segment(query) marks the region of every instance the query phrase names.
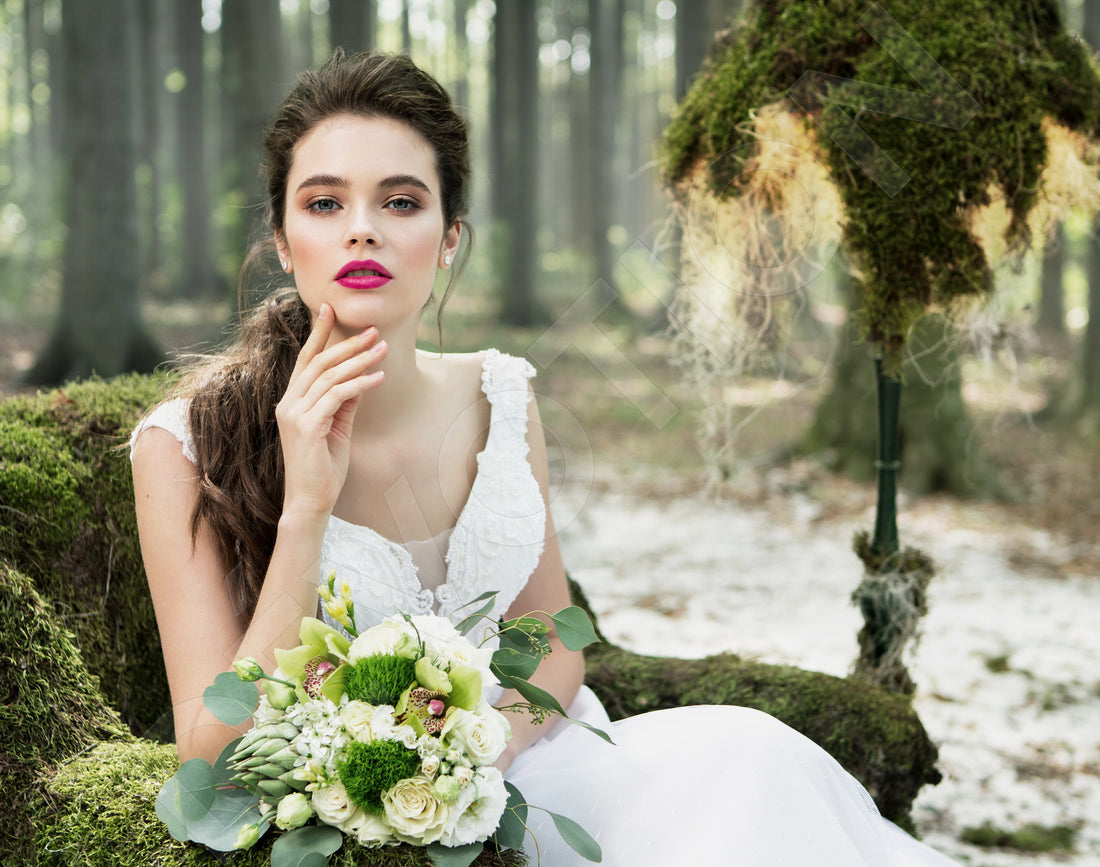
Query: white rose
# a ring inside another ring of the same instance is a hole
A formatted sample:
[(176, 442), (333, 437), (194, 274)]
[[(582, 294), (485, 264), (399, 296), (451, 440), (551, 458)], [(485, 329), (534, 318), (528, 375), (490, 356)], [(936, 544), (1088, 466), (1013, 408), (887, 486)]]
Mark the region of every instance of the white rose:
[(312, 794), (311, 803), (318, 816), (323, 822), (338, 827), (350, 819), (358, 809), (351, 801), (344, 786), (339, 781), (317, 788)]
[(430, 614), (413, 615), (412, 622), (421, 637), (429, 647), (439, 648), (448, 645), (456, 640), (465, 640), (451, 622), (439, 616)]
[(438, 755), (430, 754), (422, 758), (421, 772), (426, 776), (430, 777), (434, 776), (439, 769), (440, 765), (440, 759)]
[(435, 795), (432, 782), (422, 775), (398, 782), (381, 796), (386, 818), (396, 835), (404, 841), (418, 845), (432, 843), (439, 839), (449, 815), (449, 809)]
[(392, 831), (382, 818), (357, 808), (354, 814), (340, 826), (340, 830), (349, 835), (354, 836), (359, 844), (365, 847), (372, 848), (391, 843), (395, 843)]
[(507, 720), (497, 711), (482, 715), (455, 708), (449, 715), (442, 734), (450, 746), (464, 754), (475, 765), (489, 765), (498, 758), (504, 750), (510, 731)]
[(349, 662), (353, 664), (362, 659), (377, 654), (391, 654), (409, 638), (415, 639), (415, 633), (402, 618), (390, 617), (358, 636), (351, 644), (347, 656)]
[(368, 742), (375, 738), (371, 726), (376, 708), (364, 701), (352, 700), (340, 710), (340, 719), (349, 734), (357, 741)]
[(464, 767), (456, 767), (453, 775), (461, 787), (465, 787), (471, 782), (474, 773), (472, 768)]
[(452, 805), (452, 819), (438, 840), (442, 845), (452, 847), (483, 841), (493, 834), (497, 828), (507, 803), (507, 793), (501, 772), (494, 767), (486, 767), (479, 770), (471, 783), (461, 789), (456, 803)]

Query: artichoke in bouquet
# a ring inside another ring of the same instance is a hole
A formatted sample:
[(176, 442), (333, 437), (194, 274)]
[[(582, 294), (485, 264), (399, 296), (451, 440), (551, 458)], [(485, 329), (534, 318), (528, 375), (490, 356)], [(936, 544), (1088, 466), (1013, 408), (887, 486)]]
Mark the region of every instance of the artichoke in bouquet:
[(307, 783), (294, 778), (295, 761), (299, 756), (291, 743), (298, 733), (298, 728), (290, 722), (283, 721), (259, 724), (242, 738), (236, 750), (229, 760), (229, 765), (236, 771), (234, 779), (266, 803), (275, 804), (283, 797), (293, 791), (304, 791)]

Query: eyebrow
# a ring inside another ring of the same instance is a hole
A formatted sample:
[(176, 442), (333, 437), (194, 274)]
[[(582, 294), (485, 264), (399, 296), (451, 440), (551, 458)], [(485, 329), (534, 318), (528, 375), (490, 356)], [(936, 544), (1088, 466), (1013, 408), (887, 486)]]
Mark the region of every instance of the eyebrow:
[[(345, 189), (350, 186), (347, 179), (336, 175), (328, 174), (317, 174), (306, 179), (297, 187), (298, 191), (314, 187), (334, 187)], [(380, 181), (378, 185), (380, 189), (387, 190), (403, 186), (411, 186), (430, 193), (430, 188), (420, 179), (414, 175), (408, 174), (398, 174), (387, 177)]]

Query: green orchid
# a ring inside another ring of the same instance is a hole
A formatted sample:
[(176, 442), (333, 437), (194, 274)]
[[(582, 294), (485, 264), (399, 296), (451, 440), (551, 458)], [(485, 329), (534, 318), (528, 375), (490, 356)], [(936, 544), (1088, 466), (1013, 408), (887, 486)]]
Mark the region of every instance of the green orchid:
[[(302, 644), (290, 650), (275, 649), (275, 657), (284, 676), (295, 684), (295, 691), (300, 701), (321, 695), (337, 703), (344, 691), (344, 682), (350, 641), (344, 634), (315, 618), (306, 617), (302, 620), (299, 637)], [(307, 690), (307, 681), (313, 685)]]

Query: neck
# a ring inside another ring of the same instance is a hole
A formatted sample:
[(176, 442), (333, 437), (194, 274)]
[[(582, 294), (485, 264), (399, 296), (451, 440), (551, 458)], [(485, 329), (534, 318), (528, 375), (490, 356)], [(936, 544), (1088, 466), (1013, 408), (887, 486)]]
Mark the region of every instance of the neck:
[(357, 438), (383, 435), (402, 428), (418, 406), (424, 392), (425, 383), (419, 366), (415, 340), (415, 327), (403, 329), (380, 329), (380, 339), (387, 341), (388, 347), (384, 361), (373, 369), (385, 371), (385, 379), (379, 387), (370, 390), (363, 395), (355, 417), (353, 436)]

